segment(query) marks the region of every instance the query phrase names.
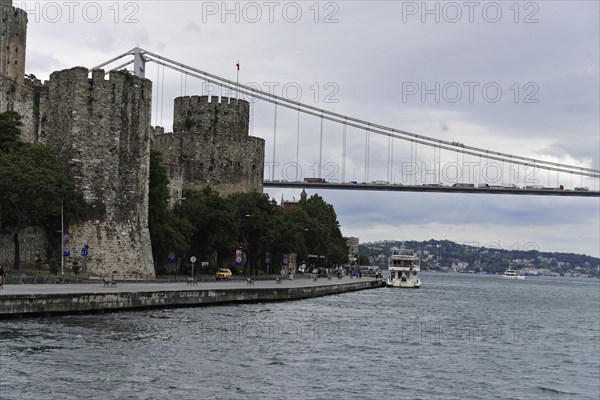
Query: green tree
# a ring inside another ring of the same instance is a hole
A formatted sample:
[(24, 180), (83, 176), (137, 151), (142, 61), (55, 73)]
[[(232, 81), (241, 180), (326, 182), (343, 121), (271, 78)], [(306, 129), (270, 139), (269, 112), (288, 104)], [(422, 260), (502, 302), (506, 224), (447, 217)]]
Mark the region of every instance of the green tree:
[(359, 255), (358, 260), (358, 264), (362, 266), (368, 266), (370, 265), (370, 261), (368, 256), (364, 255)]
[(4, 153), (13, 151), (18, 148), (21, 144), (19, 140), (21, 132), (20, 129), (22, 125), (20, 114), (10, 111), (8, 112), (0, 113), (0, 153)]
[(72, 271), (75, 275), (76, 277), (76, 284), (78, 275), (80, 273), (80, 269), (79, 260), (78, 261), (77, 257), (74, 257), (72, 264)]
[(1, 227), (8, 230), (13, 239), (15, 251), (14, 256), (14, 269), (20, 269), (20, 253), (19, 230), (29, 226), (45, 226), (49, 220), (60, 217), (62, 204), (69, 209), (73, 218), (82, 218), (85, 214), (85, 201), (65, 172), (65, 166), (54, 151), (47, 146), (36, 144), (22, 144), (17, 151), (0, 154), (0, 213)]
[(57, 274), (59, 269), (59, 265), (58, 261), (54, 258), (50, 258), (49, 263), (49, 272), (52, 274)]
[(318, 266), (323, 266), (330, 267), (348, 262), (348, 250), (346, 242), (341, 233), (340, 226), (334, 209), (332, 205), (325, 202), (323, 198), (318, 195), (314, 195), (304, 201), (300, 202), (299, 206), (305, 213), (307, 219), (306, 222), (305, 235), (307, 251), (312, 254), (318, 255), (320, 258), (316, 259)]
[(188, 190), (184, 192), (184, 200), (176, 208), (176, 212), (186, 218), (194, 229), (190, 242), (190, 252), (205, 259), (214, 259), (216, 266), (220, 265), (220, 259), (222, 254), (232, 254), (232, 250), (235, 246), (237, 226), (235, 209), (231, 203), (210, 188), (199, 191)]
[(246, 254), (246, 259), (243, 269), (243, 273), (258, 273), (261, 258), (271, 249), (276, 239), (276, 215), (282, 212), (280, 207), (266, 194), (255, 192), (248, 193), (238, 193), (230, 195), (228, 199), (235, 207), (238, 225), (238, 241), (239, 245)]
[(151, 149), (150, 157), (148, 222), (155, 268), (157, 270), (167, 261), (167, 257), (170, 252), (174, 252), (180, 259), (182, 255), (186, 254), (189, 248), (189, 239), (193, 231), (191, 224), (184, 218), (179, 217), (169, 206), (169, 190), (168, 188), (169, 182), (166, 170), (162, 164), (162, 157), (160, 153)]

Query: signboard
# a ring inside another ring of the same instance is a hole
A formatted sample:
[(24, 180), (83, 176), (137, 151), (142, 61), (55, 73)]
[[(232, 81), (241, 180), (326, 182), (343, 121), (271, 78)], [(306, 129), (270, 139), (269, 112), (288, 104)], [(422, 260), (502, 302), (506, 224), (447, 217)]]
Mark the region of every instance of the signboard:
[(69, 233), (65, 233), (63, 237), (63, 256), (66, 257), (70, 257), (70, 235)]
[(88, 255), (88, 249), (85, 247), (83, 247), (81, 251), (81, 256), (83, 257), (87, 257)]
[(194, 263), (195, 263), (197, 259), (196, 258), (195, 256), (191, 256), (190, 259), (191, 262)]
[(173, 263), (176, 262), (176, 256), (174, 252), (170, 252), (168, 256), (168, 261), (169, 263)]
[(238, 266), (242, 264), (242, 250), (241, 248), (237, 248), (236, 251), (236, 265), (238, 265)]

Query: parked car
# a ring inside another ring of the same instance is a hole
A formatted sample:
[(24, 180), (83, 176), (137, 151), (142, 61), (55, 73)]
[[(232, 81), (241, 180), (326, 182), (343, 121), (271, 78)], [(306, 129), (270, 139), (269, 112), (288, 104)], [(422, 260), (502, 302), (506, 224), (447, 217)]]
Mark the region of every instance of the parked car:
[(216, 273), (216, 280), (231, 280), (232, 278), (232, 273), (230, 269), (226, 268), (220, 268)]

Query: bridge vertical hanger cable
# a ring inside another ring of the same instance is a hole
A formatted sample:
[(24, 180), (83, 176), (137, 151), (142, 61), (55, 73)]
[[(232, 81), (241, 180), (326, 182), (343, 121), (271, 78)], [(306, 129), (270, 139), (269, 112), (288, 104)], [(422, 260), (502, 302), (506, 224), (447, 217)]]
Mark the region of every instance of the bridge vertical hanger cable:
[(438, 175), (437, 173), (438, 182), (435, 183), (440, 183), (442, 182), (441, 169), (441, 150), (442, 150), (439, 146), (438, 148), (438, 160), (437, 165)]
[(272, 158), (273, 162), (272, 161), (271, 177), (271, 181), (274, 181), (275, 173), (276, 150), (276, 140), (277, 120), (277, 103), (275, 103), (274, 108), (274, 121), (273, 142), (273, 154)]
[(465, 159), (464, 148), (461, 153), (462, 153), (462, 159), (461, 172), (461, 176), (465, 177), (464, 176), (465, 166), (465, 161), (464, 157)]
[(255, 101), (251, 101), (250, 104), (250, 135), (253, 136), (253, 130), (255, 117), (254, 112), (255, 114), (254, 108), (255, 110)]
[(154, 123), (155, 126), (158, 126), (158, 111), (159, 95), (160, 89), (159, 91), (160, 73), (160, 65), (157, 65), (157, 69), (156, 88), (155, 107), (154, 118), (155, 122)]
[(392, 178), (390, 178), (391, 173), (391, 169), (390, 169), (392, 162), (392, 137), (390, 136), (388, 136), (388, 159), (387, 166), (388, 172), (386, 177), (385, 180), (389, 182), (392, 181)]
[(573, 188), (573, 173), (572, 171), (570, 175), (571, 177), (571, 183), (570, 187)]
[(476, 184), (480, 184), (481, 182), (481, 174), (482, 160), (481, 155), (479, 155), (479, 159), (477, 175)]
[(392, 136), (391, 141), (392, 139), (391, 146), (391, 174), (392, 174), (390, 182), (393, 183), (394, 183), (395, 178), (394, 169), (394, 139)]
[(410, 183), (412, 186), (413, 182), (413, 178), (412, 173), (416, 163), (413, 163), (413, 142), (411, 139), (410, 143), (410, 147), (411, 155), (410, 159), (411, 167), (411, 172)]
[(342, 160), (342, 164), (341, 179), (342, 183), (346, 183), (345, 174), (345, 169), (346, 149), (347, 142), (346, 141), (347, 129), (347, 125), (343, 124), (343, 139)]
[(300, 133), (300, 114), (301, 116), (300, 110), (298, 110), (297, 121), (297, 131), (296, 150), (296, 166), (297, 172), (299, 169), (299, 153)]
[[(418, 157), (417, 153), (418, 149), (418, 143), (415, 143), (415, 165), (416, 167)], [(415, 184), (417, 184), (417, 178), (418, 178), (417, 174), (415, 174)]]
[[(437, 172), (436, 165), (436, 146), (433, 146), (433, 163), (434, 179), (433, 183), (436, 183), (437, 179), (436, 178), (436, 170)], [(427, 174), (426, 177), (427, 179)], [(426, 181), (425, 183), (427, 183)]]
[(164, 72), (165, 68), (163, 65), (162, 70), (161, 89), (161, 98), (160, 103), (161, 107), (160, 116), (160, 123), (162, 127), (163, 125), (163, 117), (164, 97)]
[(367, 129), (365, 131), (366, 135), (365, 152), (365, 178), (364, 182), (368, 182), (369, 174), (369, 168), (370, 138), (370, 131), (371, 130)]
[(320, 124), (320, 140), (319, 155), (318, 174), (317, 178), (321, 178), (322, 164), (322, 158), (323, 138), (323, 126), (324, 120), (322, 116), (321, 115)]

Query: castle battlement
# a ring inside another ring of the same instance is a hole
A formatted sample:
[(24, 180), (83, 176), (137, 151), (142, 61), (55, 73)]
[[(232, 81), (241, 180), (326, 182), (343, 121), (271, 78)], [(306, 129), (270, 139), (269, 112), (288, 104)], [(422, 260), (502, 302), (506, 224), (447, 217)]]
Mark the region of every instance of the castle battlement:
[(173, 130), (177, 133), (190, 132), (196, 134), (200, 133), (206, 135), (214, 134), (221, 135), (228, 135), (240, 137), (248, 136), (250, 106), (247, 101), (233, 98), (212, 96), (185, 96), (175, 98), (174, 117), (174, 123)]
[(174, 120), (172, 133), (167, 133), (157, 127), (153, 131), (153, 147), (163, 154), (163, 160), (169, 171), (171, 201), (179, 199), (184, 188), (199, 190), (209, 186), (223, 195), (246, 191), (262, 191), (264, 156), (264, 139), (249, 136), (250, 103), (246, 101), (234, 98), (212, 96), (185, 96), (174, 99)]

